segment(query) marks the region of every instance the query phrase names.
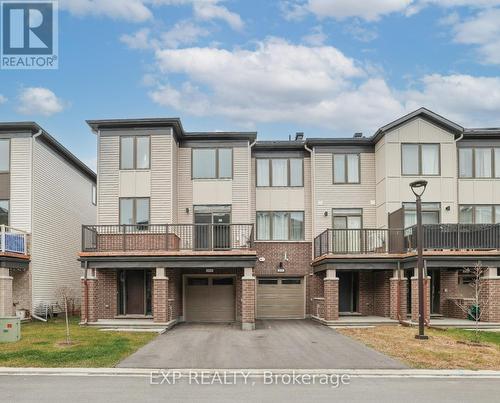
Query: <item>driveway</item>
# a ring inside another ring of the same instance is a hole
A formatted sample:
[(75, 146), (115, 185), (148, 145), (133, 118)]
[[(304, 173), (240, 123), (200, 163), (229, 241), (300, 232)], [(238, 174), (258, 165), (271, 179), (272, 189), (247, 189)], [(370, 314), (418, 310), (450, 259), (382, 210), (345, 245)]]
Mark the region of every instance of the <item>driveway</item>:
[(253, 331), (241, 331), (239, 324), (181, 324), (157, 338), (118, 364), (118, 367), (130, 368), (221, 369), (383, 369), (407, 368), (405, 365), (358, 342), (338, 333), (334, 330), (309, 320), (267, 320), (257, 322), (257, 329)]

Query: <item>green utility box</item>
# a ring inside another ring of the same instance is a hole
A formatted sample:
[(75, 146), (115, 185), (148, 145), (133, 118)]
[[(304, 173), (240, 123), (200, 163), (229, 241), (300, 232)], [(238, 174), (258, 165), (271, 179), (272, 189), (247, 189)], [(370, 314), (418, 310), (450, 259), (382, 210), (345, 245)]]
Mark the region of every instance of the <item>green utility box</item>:
[(15, 342), (19, 341), (21, 337), (21, 333), (20, 318), (11, 317), (9, 318), (0, 318), (0, 343), (5, 342)]

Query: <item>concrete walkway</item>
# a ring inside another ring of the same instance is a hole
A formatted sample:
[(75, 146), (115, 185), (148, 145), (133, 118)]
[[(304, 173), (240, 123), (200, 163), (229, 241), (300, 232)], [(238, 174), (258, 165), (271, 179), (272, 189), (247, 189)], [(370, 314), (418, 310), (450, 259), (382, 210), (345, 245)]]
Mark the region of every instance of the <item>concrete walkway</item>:
[(334, 330), (309, 320), (279, 320), (274, 321), (258, 321), (256, 331), (241, 331), (237, 324), (181, 324), (157, 338), (121, 362), (117, 367), (126, 368), (191, 368), (208, 369), (212, 368), (271, 369), (334, 369), (338, 368), (351, 369), (391, 369), (406, 368), (405, 365), (358, 342), (340, 334)]

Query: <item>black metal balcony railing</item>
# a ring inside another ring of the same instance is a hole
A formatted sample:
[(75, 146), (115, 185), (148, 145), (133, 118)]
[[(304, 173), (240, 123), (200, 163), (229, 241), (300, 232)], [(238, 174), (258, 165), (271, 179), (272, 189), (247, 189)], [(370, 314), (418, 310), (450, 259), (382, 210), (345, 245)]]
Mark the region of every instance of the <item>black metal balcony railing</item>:
[[(387, 253), (404, 253), (416, 250), (417, 231), (415, 226), (403, 229), (328, 229), (316, 237), (314, 241), (315, 258), (327, 254), (364, 254)], [(500, 250), (500, 224), (425, 224), (423, 228), (423, 248), (427, 250)]]
[(149, 251), (183, 251), (187, 250), (198, 251), (222, 251), (252, 249), (254, 238), (253, 224), (149, 224), (145, 225), (86, 225), (82, 227), (82, 252)]

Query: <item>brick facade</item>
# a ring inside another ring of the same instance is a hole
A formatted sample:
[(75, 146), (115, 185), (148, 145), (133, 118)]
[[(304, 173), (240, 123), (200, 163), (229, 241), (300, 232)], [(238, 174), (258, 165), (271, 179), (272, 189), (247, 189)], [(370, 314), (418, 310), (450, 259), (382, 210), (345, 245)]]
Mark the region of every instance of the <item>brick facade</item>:
[(0, 268), (0, 317), (9, 317), (13, 315), (14, 311), (13, 307), (12, 292), (12, 278), (9, 273), (9, 269), (5, 268)]
[(338, 278), (324, 278), (324, 319), (327, 321), (337, 320), (339, 317), (339, 282)]
[(484, 285), (482, 292), (483, 297), (480, 300), (480, 307), (482, 307), (483, 311), (481, 315), (481, 321), (488, 322), (500, 322), (500, 276), (495, 278), (486, 278), (482, 280)]
[[(98, 282), (97, 278), (88, 278), (81, 280), (82, 288), (82, 298), (81, 321), (84, 322), (96, 322), (99, 317), (99, 313), (98, 313), (100, 302), (99, 304)], [(85, 284), (87, 285), (85, 288)]]
[(31, 270), (11, 270), (10, 273), (11, 277), (13, 277), (12, 290), (12, 301), (15, 309), (25, 309), (31, 312), (32, 310), (32, 300), (31, 277)]
[(255, 321), (256, 299), (256, 282), (255, 278), (243, 277), (242, 281), (241, 314), (241, 321), (243, 330), (251, 330), (255, 329)]
[[(411, 310), (411, 320), (418, 323), (419, 317), (419, 302), (418, 283), (418, 279), (415, 277), (411, 277)], [(424, 310), (425, 316), (424, 320), (428, 323), (430, 320), (430, 278), (426, 277), (424, 280)]]
[(113, 319), (118, 314), (117, 303), (117, 272), (114, 270), (103, 270), (101, 271), (97, 271), (98, 291), (98, 301), (97, 314), (99, 319)]
[(456, 305), (452, 300), (460, 297), (458, 293), (458, 270), (440, 270), (440, 310), (441, 314), (447, 317), (458, 318), (465, 318), (463, 311), (459, 308)]
[(169, 279), (166, 277), (153, 277), (153, 317), (155, 322), (164, 323), (168, 322), (170, 317), (169, 300)]
[(374, 273), (370, 271), (360, 271), (359, 274), (359, 287), (358, 310), (360, 314), (368, 316), (374, 314), (374, 297), (373, 293), (374, 281)]
[[(256, 266), (254, 270), (257, 277), (270, 276), (307, 276), (311, 271), (311, 243), (307, 242), (256, 242), (255, 247), (258, 257), (265, 257), (265, 262), (257, 262)], [(286, 272), (280, 273), (276, 271), (281, 261)]]
[(392, 276), (392, 271), (384, 270), (386, 271), (376, 271), (374, 274), (373, 290), (374, 304), (373, 314), (376, 316), (389, 317), (390, 315), (390, 279)]
[(396, 320), (406, 320), (407, 316), (407, 294), (408, 280), (405, 278), (390, 278), (390, 318)]

